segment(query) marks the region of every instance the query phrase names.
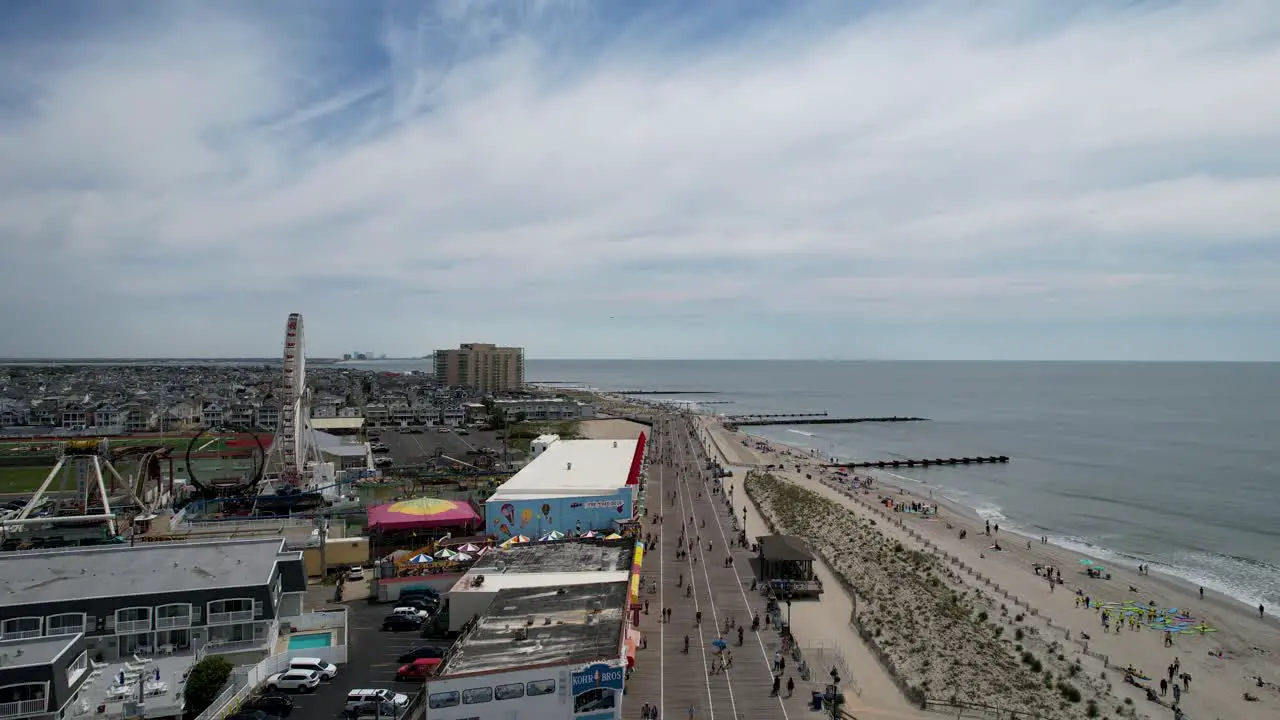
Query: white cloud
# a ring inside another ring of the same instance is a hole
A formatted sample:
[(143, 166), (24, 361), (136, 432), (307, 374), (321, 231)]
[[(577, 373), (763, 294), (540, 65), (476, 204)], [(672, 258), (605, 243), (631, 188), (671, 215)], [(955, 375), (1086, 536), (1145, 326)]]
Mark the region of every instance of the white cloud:
[[(1279, 14), (1270, 2), (1231, 2), (1114, 9), (1106, 4), (1064, 20), (1018, 5), (889, 7), (843, 25), (807, 23), (801, 11), (709, 40), (686, 9), (667, 34), (661, 17), (623, 28), (595, 4), (540, 2), (524, 4), (446, 3), (370, 19), (353, 10), (332, 22), (303, 6), (271, 5), (272, 17), (186, 4), (73, 41), (58, 38), (1, 51), (0, 106), (0, 302), (23, 304), (0, 327), (8, 339), (0, 354), (41, 354), (48, 334), (30, 329), (83, 300), (83, 323), (97, 332), (80, 354), (117, 354), (128, 348), (225, 345), (225, 354), (253, 354), (263, 314), (289, 306), (309, 312), (309, 327), (362, 334), (317, 350), (331, 353), (353, 343), (403, 353), (478, 336), (584, 305), (603, 317), (640, 302), (678, 318), (703, 302), (803, 313), (825, 300), (825, 324), (895, 316), (915, 323), (1045, 319), (1226, 317), (1280, 306), (1276, 228), (1280, 226)], [(250, 296), (239, 318), (215, 328), (165, 326), (170, 314)], [(157, 322), (113, 335), (104, 308)], [(518, 339), (550, 355), (564, 338), (530, 333)], [(669, 347), (680, 354), (680, 336), (702, 332), (675, 322)], [(769, 355), (768, 328), (756, 328), (755, 355)], [(610, 341), (600, 354), (651, 354)], [(609, 333), (585, 316), (576, 331)], [(31, 291), (58, 286), (56, 303)]]

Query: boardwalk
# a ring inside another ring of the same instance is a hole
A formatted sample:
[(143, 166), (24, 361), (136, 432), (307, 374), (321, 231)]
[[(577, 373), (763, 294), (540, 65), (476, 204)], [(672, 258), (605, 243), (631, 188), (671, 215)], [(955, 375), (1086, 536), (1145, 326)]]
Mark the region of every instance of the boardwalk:
[[(660, 707), (660, 718), (674, 720), (791, 720), (807, 714), (800, 696), (789, 699), (770, 697), (773, 656), (780, 646), (779, 634), (771, 630), (750, 631), (752, 613), (764, 614), (764, 598), (750, 589), (751, 575), (746, 549), (727, 550), (738, 532), (723, 497), (712, 492), (713, 482), (698, 469), (705, 465), (693, 459), (701, 445), (691, 441), (684, 421), (679, 422), (678, 438), (663, 437), (661, 419), (654, 427), (656, 463), (649, 469), (646, 492), (649, 517), (643, 531), (651, 533), (660, 528), (658, 545), (647, 554), (644, 564), (644, 596), (651, 610), (640, 619), (648, 647), (638, 652), (636, 673), (629, 684), (624, 715), (629, 719), (641, 717), (641, 708), (646, 702)], [(695, 544), (687, 557), (676, 560), (682, 524), (692, 528), (687, 539)], [(717, 654), (712, 641), (724, 637), (733, 661), (730, 668), (714, 671), (727, 655)], [(744, 626), (744, 643), (739, 647), (736, 629), (723, 632), (727, 621)], [(662, 607), (672, 608), (671, 622), (662, 623)], [(789, 663), (783, 679), (783, 696), (786, 679), (794, 669)], [(726, 568), (725, 559), (731, 551), (735, 564)], [(650, 522), (656, 513), (663, 517), (660, 526)], [(701, 625), (696, 622), (697, 612), (702, 614)]]

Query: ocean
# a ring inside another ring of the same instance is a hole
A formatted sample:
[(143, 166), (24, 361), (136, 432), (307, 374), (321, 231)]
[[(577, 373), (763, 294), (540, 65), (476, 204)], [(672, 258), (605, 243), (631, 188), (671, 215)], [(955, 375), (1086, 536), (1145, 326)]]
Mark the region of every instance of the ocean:
[[(1132, 567), (1143, 561), (1167, 573), (1249, 603), (1280, 606), (1280, 363), (1107, 363), (589, 360), (528, 360), (527, 381), (572, 383), (602, 389), (707, 391), (716, 394), (644, 396), (650, 400), (727, 403), (702, 405), (701, 410), (725, 414), (827, 412), (834, 416), (921, 416), (930, 422), (748, 428), (755, 435), (848, 459), (869, 460), (988, 455), (1010, 455), (1010, 464), (892, 470), (903, 481), (925, 483), (944, 498), (969, 507), (1005, 528)], [(425, 361), (352, 363), (352, 367), (430, 371)]]

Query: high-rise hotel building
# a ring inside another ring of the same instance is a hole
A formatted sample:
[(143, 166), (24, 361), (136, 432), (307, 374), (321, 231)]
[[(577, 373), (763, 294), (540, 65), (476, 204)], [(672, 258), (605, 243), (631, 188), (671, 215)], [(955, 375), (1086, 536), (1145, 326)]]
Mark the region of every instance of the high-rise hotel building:
[(457, 349), (436, 350), (434, 356), (435, 377), (440, 386), (455, 387), (465, 387), (491, 392), (519, 390), (525, 382), (524, 348), (514, 347), (501, 347), (485, 343), (464, 343)]

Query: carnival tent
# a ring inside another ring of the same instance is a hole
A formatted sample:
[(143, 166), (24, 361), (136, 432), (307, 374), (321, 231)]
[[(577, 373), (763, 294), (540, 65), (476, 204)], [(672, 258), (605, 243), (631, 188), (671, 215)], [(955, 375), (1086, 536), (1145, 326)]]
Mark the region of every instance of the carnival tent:
[(472, 505), (462, 502), (432, 498), (418, 498), (370, 508), (368, 512), (368, 528), (377, 531), (394, 531), (466, 526), (477, 527), (483, 524), (483, 520)]

